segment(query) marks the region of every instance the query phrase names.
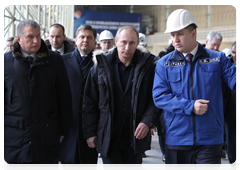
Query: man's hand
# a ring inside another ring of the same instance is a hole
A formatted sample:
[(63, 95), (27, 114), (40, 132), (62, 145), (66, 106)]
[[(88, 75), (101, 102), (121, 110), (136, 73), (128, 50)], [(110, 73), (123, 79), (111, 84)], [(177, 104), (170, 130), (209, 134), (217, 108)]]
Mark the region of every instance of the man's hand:
[(96, 148), (97, 146), (97, 136), (92, 136), (94, 137), (91, 137), (86, 140), (89, 147), (92, 148)]
[(196, 100), (194, 104), (193, 111), (196, 115), (202, 115), (206, 112), (208, 108), (208, 104), (206, 103), (209, 103), (209, 100), (198, 99), (200, 100)]
[(154, 136), (154, 130), (156, 133), (156, 126), (153, 126), (151, 129), (151, 135)]
[(138, 123), (140, 124), (138, 125), (134, 134), (137, 139), (143, 139), (147, 134), (149, 130), (149, 128), (146, 124), (142, 123)]

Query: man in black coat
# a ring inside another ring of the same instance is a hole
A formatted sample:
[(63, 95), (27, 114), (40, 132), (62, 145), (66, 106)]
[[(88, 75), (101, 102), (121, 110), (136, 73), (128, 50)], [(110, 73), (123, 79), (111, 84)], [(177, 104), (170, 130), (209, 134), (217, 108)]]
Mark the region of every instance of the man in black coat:
[(71, 89), (72, 93), (72, 109), (73, 115), (72, 117), (73, 123), (72, 123), (69, 135), (65, 136), (61, 142), (61, 163), (66, 163), (71, 164), (69, 163), (88, 164), (96, 164), (98, 159), (97, 152), (95, 148), (89, 148), (86, 142), (83, 137), (82, 130), (82, 106), (83, 96), (85, 85), (86, 79), (91, 67), (93, 66), (93, 60), (92, 62), (93, 54), (92, 52), (95, 45), (96, 33), (95, 29), (88, 25), (83, 25), (78, 28), (76, 35), (76, 40), (77, 48), (73, 52), (66, 54), (62, 55), (65, 64), (69, 79)]
[[(226, 148), (229, 161), (231, 164), (235, 162), (236, 160), (236, 93), (231, 90), (225, 83), (222, 83), (223, 100), (224, 112), (225, 125), (226, 139), (227, 148)], [(236, 67), (236, 40), (232, 45), (231, 50), (232, 52), (230, 60)]]
[(83, 133), (84, 137), (87, 141), (89, 147), (96, 148), (101, 153), (102, 159), (104, 164), (142, 164), (142, 153), (146, 150), (150, 150), (151, 138), (151, 134), (150, 129), (158, 118), (159, 111), (154, 105), (152, 97), (152, 89), (154, 74), (154, 55), (137, 50), (137, 48), (139, 41), (138, 33), (135, 28), (127, 26), (119, 28), (115, 40), (117, 47), (105, 54), (96, 55), (97, 64), (91, 69), (87, 79), (83, 104)]
[(71, 122), (71, 92), (66, 70), (62, 58), (59, 54), (48, 50), (46, 45), (41, 38), (40, 27), (35, 21), (28, 19), (20, 22), (17, 28), (17, 40), (14, 44), (14, 50), (4, 54), (4, 158), (7, 163), (32, 163), (36, 164), (43, 163), (54, 163), (60, 156), (60, 138), (68, 134)]
[(66, 41), (67, 38), (65, 34), (65, 29), (63, 25), (59, 24), (52, 24), (49, 30), (49, 39), (47, 40), (45, 40), (45, 42), (50, 50), (54, 51), (60, 54), (61, 55), (71, 52), (75, 50), (75, 46), (74, 48), (68, 41)]

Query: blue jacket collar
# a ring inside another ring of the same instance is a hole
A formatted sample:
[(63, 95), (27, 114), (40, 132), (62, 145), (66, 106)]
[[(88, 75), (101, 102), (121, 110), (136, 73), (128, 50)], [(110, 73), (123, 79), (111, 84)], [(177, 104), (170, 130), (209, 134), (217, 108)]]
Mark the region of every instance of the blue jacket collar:
[[(201, 44), (197, 42), (198, 44), (198, 50), (196, 54), (195, 59), (200, 56), (205, 57), (203, 58), (208, 58), (209, 56), (205, 49), (204, 48)], [(170, 60), (185, 60), (185, 58), (182, 53), (181, 53), (175, 49), (171, 57), (170, 56)]]

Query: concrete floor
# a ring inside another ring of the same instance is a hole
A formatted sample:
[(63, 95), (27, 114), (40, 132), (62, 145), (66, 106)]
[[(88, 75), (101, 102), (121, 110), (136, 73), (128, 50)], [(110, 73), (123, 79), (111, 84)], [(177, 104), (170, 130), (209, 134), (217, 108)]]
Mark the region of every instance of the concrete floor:
[[(143, 158), (143, 164), (164, 164), (166, 163), (162, 161), (162, 155), (159, 144), (158, 139), (157, 133), (155, 133), (154, 136), (152, 136), (151, 150), (146, 151), (145, 154), (148, 156), (145, 158)], [(229, 164), (229, 163), (228, 159), (222, 159), (221, 162), (223, 164)], [(102, 159), (100, 158), (98, 158), (98, 164), (102, 164)]]
[[(151, 147), (152, 149), (148, 151), (145, 152), (147, 156), (146, 158), (143, 158), (143, 162), (142, 167), (143, 165), (144, 170), (165, 170), (165, 164), (162, 160), (162, 155), (158, 142), (158, 137), (156, 133), (152, 138), (152, 143)], [(219, 170), (228, 170), (230, 169), (230, 165), (228, 161), (228, 159), (222, 159), (222, 161), (221, 166)], [(98, 158), (98, 163), (97, 170), (103, 170), (102, 158)], [(4, 161), (4, 170), (7, 170), (6, 164)], [(63, 170), (61, 166), (59, 166), (59, 170)]]

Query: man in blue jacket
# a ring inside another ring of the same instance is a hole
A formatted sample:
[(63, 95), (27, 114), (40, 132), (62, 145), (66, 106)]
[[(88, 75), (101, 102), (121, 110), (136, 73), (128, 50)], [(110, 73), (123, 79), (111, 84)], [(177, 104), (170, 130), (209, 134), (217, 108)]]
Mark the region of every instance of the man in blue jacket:
[(155, 71), (155, 75), (153, 89), (153, 97), (155, 104), (158, 108), (164, 109), (165, 114), (164, 116), (166, 135), (166, 163), (171, 164), (189, 164), (193, 163), (202, 164), (221, 164), (221, 152), (223, 141), (224, 121), (221, 88), (221, 80), (234, 91), (236, 91), (236, 69), (225, 56), (223, 53), (203, 48), (196, 40), (196, 30), (197, 26), (195, 18), (189, 11), (183, 9), (179, 9), (170, 14), (167, 21), (167, 28), (165, 33), (171, 33), (172, 40), (175, 50), (162, 58), (158, 62)]

